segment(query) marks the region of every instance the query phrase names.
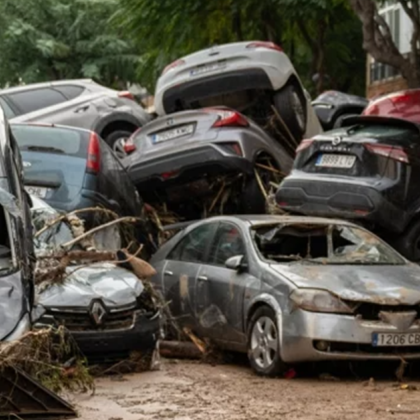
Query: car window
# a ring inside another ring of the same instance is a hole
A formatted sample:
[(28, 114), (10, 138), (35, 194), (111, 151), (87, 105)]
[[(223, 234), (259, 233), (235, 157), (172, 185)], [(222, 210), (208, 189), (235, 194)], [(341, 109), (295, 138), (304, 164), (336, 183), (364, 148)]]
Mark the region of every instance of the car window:
[(234, 256), (245, 255), (245, 248), (243, 239), (240, 230), (232, 224), (226, 223), (221, 223), (218, 228), (213, 242), (211, 247), (209, 263), (221, 266), (225, 265), (226, 260)]
[(418, 142), (420, 139), (419, 132), (414, 128), (388, 124), (361, 123), (363, 124), (358, 124), (351, 127), (346, 127), (343, 134), (350, 136), (353, 140), (359, 138), (364, 139), (368, 138), (383, 139), (389, 139), (398, 143), (398, 141), (413, 141)]
[(62, 93), (68, 100), (73, 99), (80, 95), (81, 95), (84, 90), (84, 88), (80, 86), (72, 85), (63, 85), (61, 86), (54, 86), (54, 90), (56, 90)]
[(43, 108), (61, 103), (67, 100), (65, 96), (59, 92), (55, 90), (47, 88), (31, 90), (9, 94), (8, 96), (16, 105), (23, 113), (27, 113), (35, 111)]
[(62, 154), (80, 157), (87, 157), (87, 150), (88, 134), (82, 131), (55, 127), (47, 127), (32, 125), (11, 124), (11, 128), (20, 150), (27, 151)]
[(198, 227), (192, 231), (180, 241), (176, 247), (171, 252), (168, 256), (168, 259), (173, 260), (188, 262), (204, 263), (205, 261), (207, 247), (212, 235), (215, 224), (209, 223)]
[(16, 114), (5, 100), (4, 98), (0, 97), (0, 104), (3, 109), (4, 112), (7, 119), (10, 119), (16, 116)]

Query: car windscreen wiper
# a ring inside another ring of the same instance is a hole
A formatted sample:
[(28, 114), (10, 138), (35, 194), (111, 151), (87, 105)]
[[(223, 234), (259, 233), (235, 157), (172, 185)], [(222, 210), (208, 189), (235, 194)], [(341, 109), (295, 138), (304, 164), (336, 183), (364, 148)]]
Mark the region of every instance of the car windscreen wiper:
[(48, 152), (55, 153), (64, 154), (66, 153), (62, 150), (54, 147), (44, 146), (27, 146), (23, 148), (23, 150), (36, 151)]

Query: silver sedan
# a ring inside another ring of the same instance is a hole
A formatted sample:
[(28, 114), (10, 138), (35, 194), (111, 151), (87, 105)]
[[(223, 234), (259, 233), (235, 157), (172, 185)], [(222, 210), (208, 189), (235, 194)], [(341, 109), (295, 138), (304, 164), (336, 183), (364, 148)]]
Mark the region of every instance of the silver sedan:
[(208, 337), (222, 348), (248, 353), (251, 366), (257, 373), (270, 376), (279, 374), (291, 363), (326, 360), (401, 359), (420, 359), (420, 268), (408, 262), (388, 245), (365, 229), (344, 221), (316, 218), (280, 216), (221, 216), (194, 223), (181, 230), (158, 251), (151, 261), (158, 273), (152, 281), (168, 303), (173, 317), (203, 337)]

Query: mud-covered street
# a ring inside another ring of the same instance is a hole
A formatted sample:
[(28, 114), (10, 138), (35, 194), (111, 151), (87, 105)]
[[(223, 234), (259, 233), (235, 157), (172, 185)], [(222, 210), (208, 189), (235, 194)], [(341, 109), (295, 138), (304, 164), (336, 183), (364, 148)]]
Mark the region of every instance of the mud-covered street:
[(297, 419), (350, 420), (363, 418), (372, 420), (405, 419), (419, 418), (420, 412), (418, 382), (410, 382), (408, 389), (401, 389), (389, 374), (389, 379), (368, 381), (347, 376), (337, 378), (325, 377), (314, 374), (306, 378), (297, 376), (293, 379), (269, 379), (257, 377), (246, 365), (239, 364), (219, 365), (214, 366), (197, 362), (163, 360), (159, 371), (116, 377), (109, 377), (98, 380), (96, 384), (97, 388), (94, 396), (82, 395), (73, 398), (81, 416), (81, 420), (126, 420), (161, 419), (194, 420), (209, 419), (250, 420), (281, 419), (292, 420)]

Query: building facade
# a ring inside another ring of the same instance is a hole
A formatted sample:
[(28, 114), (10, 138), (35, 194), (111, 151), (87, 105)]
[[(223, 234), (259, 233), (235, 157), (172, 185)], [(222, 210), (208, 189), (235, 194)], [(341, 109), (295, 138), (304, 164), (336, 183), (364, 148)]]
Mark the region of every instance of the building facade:
[[(405, 81), (394, 67), (377, 62), (368, 55), (367, 62), (367, 79), (366, 97), (371, 98), (400, 90), (406, 89), (407, 85)], [(380, 14), (385, 18), (390, 28), (394, 42), (401, 53), (405, 54), (410, 52), (411, 48), (410, 44), (413, 27), (410, 19), (401, 7), (401, 4), (395, 1), (388, 1), (380, 10)]]

